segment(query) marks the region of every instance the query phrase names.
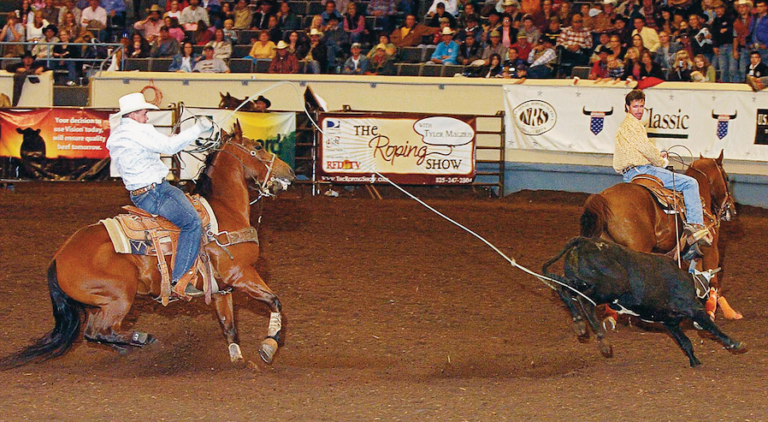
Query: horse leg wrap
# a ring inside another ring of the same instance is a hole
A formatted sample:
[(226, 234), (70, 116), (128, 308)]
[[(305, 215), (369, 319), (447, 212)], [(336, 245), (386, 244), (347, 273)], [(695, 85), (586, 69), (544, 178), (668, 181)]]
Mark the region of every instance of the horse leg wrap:
[(272, 312), (270, 315), (270, 319), (268, 331), (268, 336), (273, 338), (277, 336), (281, 329), (281, 314), (278, 312)]

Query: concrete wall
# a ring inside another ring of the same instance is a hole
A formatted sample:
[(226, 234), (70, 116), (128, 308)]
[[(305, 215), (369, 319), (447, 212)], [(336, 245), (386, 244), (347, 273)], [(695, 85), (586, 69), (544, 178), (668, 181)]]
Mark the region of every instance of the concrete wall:
[[(115, 108), (119, 96), (139, 91), (151, 83), (162, 92), (162, 107), (182, 100), (187, 106), (216, 107), (220, 99), (219, 92), (228, 93), (240, 98), (263, 92), (272, 102), (272, 109), (302, 111), (302, 95), (307, 84), (328, 103), (329, 110), (340, 110), (346, 105), (356, 110), (391, 111), (492, 115), (504, 110), (503, 86), (516, 83), (512, 80), (464, 78), (446, 78), (322, 75), (214, 74), (106, 72), (91, 81), (91, 107)], [(622, 180), (611, 169), (612, 156), (607, 154), (578, 154), (562, 152), (507, 149), (506, 154), (506, 193), (527, 189), (559, 190), (595, 193)], [(740, 203), (768, 207), (768, 167), (766, 163), (728, 160), (725, 150), (725, 167), (734, 182), (734, 194)], [(707, 90), (750, 90), (745, 84), (706, 84)], [(578, 85), (590, 89), (628, 89), (623, 85), (596, 85), (589, 81), (580, 81)], [(549, 80), (545, 81), (526, 81), (527, 85), (550, 85), (571, 86), (571, 80)], [(685, 83), (664, 83), (662, 87), (693, 89), (704, 85)], [(478, 155), (478, 159), (491, 159), (491, 157)], [(153, 98), (150, 91), (146, 97)]]

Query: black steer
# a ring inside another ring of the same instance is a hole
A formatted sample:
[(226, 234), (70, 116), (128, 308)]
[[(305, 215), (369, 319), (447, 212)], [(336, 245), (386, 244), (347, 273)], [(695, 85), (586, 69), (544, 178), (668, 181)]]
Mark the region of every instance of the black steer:
[[(636, 252), (614, 243), (592, 238), (577, 237), (570, 240), (559, 254), (543, 265), (542, 273), (569, 286), (590, 298), (594, 304), (570, 289), (560, 286), (557, 292), (573, 315), (575, 326), (581, 340), (588, 337), (582, 315), (588, 320), (598, 339), (601, 351), (606, 358), (612, 356), (612, 348), (604, 337), (605, 331), (595, 315), (595, 304), (606, 304), (616, 311), (635, 316), (645, 321), (662, 323), (689, 358), (692, 368), (701, 363), (694, 355), (692, 345), (679, 326), (682, 320), (691, 319), (697, 328), (708, 331), (720, 340), (728, 350), (739, 353), (746, 351), (746, 344), (731, 339), (720, 330), (707, 315), (703, 304), (696, 294), (693, 276), (677, 267), (674, 261), (662, 256)], [(564, 256), (564, 277), (549, 273), (547, 268)], [(579, 303), (579, 310), (574, 302)]]

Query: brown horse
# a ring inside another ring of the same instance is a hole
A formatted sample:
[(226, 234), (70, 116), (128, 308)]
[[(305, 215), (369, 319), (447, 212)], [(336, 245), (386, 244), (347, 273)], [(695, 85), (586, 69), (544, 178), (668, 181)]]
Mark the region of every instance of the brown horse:
[[(242, 100), (232, 96), (228, 91), (226, 95), (220, 93), (221, 99), (218, 107), (224, 109), (234, 110), (242, 104), (246, 100), (244, 99)], [(247, 102), (244, 106), (240, 108), (240, 111), (251, 112), (256, 110), (256, 106), (255, 102), (251, 100)]]
[[(48, 283), (55, 321), (53, 330), (26, 348), (0, 361), (0, 368), (18, 366), (33, 360), (59, 356), (69, 349), (80, 331), (81, 314), (85, 314), (85, 340), (109, 345), (122, 354), (155, 341), (152, 335), (138, 332), (130, 333), (122, 330), (121, 325), (137, 294), (160, 296), (161, 278), (156, 257), (116, 253), (103, 224), (94, 224), (78, 230), (59, 248), (48, 269)], [(230, 232), (250, 227), (249, 188), (256, 188), (260, 195), (270, 196), (287, 187), (295, 177), (291, 168), (256, 142), (243, 137), (240, 125), (236, 121), (232, 135), (222, 131), (223, 147), (209, 155), (206, 168), (198, 183), (198, 192), (207, 199), (219, 222), (219, 230)], [(281, 303), (253, 267), (259, 257), (259, 245), (253, 242), (242, 243), (221, 247), (218, 242), (211, 242), (204, 246), (213, 264), (215, 279), (222, 290), (232, 288), (268, 305), (272, 312), (269, 327), (269, 337), (263, 342), (259, 352), (265, 361), (271, 362), (281, 335)], [(228, 346), (232, 362), (243, 361), (234, 319), (232, 294), (218, 294), (213, 296), (213, 305)]]
[[(585, 209), (581, 217), (581, 235), (587, 237), (600, 237), (641, 252), (667, 253), (675, 248), (682, 232), (683, 222), (675, 215), (666, 214), (648, 190), (636, 184), (620, 183), (588, 198), (585, 203)], [(728, 187), (728, 176), (722, 166), (723, 151), (716, 160), (702, 157), (691, 164), (685, 174), (697, 180), (704, 209), (709, 211), (716, 221), (709, 222), (715, 226), (712, 246), (701, 248), (703, 255), (700, 266), (705, 270), (718, 268), (720, 261), (718, 245), (720, 220), (729, 221), (736, 215), (735, 207)], [(726, 319), (741, 319), (741, 314), (732, 309), (725, 298), (719, 294), (720, 284), (719, 278), (715, 276), (711, 281), (710, 296), (707, 303), (707, 311), (713, 319), (717, 304), (721, 307)]]

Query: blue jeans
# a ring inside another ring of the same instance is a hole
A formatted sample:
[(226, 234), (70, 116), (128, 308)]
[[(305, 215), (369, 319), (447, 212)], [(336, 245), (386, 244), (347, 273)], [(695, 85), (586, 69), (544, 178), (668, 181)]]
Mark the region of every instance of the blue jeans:
[(154, 189), (137, 196), (131, 196), (132, 202), (138, 207), (150, 213), (159, 215), (164, 217), (176, 225), (181, 231), (179, 236), (172, 278), (174, 284), (192, 267), (199, 253), (202, 230), (202, 222), (194, 207), (181, 190), (171, 185), (166, 181), (164, 181)]
[(725, 44), (720, 47), (717, 55), (715, 55), (715, 68), (721, 71), (721, 82), (739, 82), (740, 75), (737, 75), (737, 63), (732, 54), (733, 52), (733, 45)]
[(551, 69), (545, 65), (540, 65), (538, 66), (532, 67), (527, 70), (527, 77), (531, 79), (549, 79), (553, 77), (552, 73), (552, 69)]
[(703, 224), (703, 213), (699, 190), (698, 182), (694, 178), (681, 174), (674, 173), (664, 168), (658, 167), (651, 165), (645, 165), (632, 168), (622, 176), (626, 183), (630, 182), (632, 178), (640, 174), (646, 174), (655, 176), (661, 180), (665, 188), (672, 189), (683, 192), (685, 206), (687, 211), (687, 223), (694, 224)]
[(749, 55), (750, 50), (746, 48), (742, 48), (739, 50), (738, 69), (738, 74), (736, 78), (736, 82), (742, 83), (746, 81), (746, 73), (748, 68), (750, 64)]

